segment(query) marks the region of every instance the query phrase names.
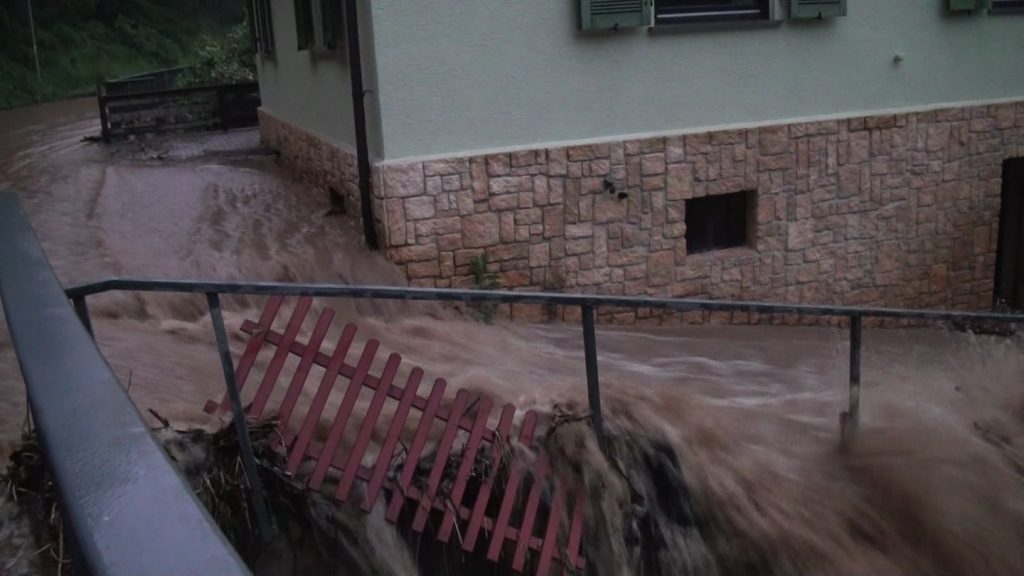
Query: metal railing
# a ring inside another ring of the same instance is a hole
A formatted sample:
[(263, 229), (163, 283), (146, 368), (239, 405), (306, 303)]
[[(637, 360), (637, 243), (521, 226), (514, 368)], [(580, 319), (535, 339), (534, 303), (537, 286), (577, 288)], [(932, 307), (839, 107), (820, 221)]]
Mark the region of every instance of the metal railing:
[(862, 320), (866, 318), (884, 318), (941, 322), (985, 322), (1024, 323), (1024, 315), (1015, 314), (812, 305), (695, 299), (630, 297), (534, 292), (488, 291), (370, 286), (257, 282), (228, 282), (131, 278), (112, 278), (69, 288), (66, 292), (85, 324), (90, 325), (86, 297), (110, 291), (130, 291), (203, 294), (208, 295), (274, 295), (418, 301), (459, 302), (469, 304), (534, 304), (578, 307), (581, 312), (588, 397), (594, 431), (600, 445), (604, 449), (604, 439), (598, 364), (595, 312), (598, 307), (641, 308), (687, 312), (697, 311), (797, 315), (820, 317), (844, 317), (850, 320), (849, 409), (840, 416), (844, 437), (855, 429), (859, 420), (861, 366)]
[(68, 302), (14, 193), (0, 193), (0, 292), (8, 327), (24, 380), (31, 413), (46, 463), (55, 483), (58, 502), (75, 572), (97, 576), (124, 576), (153, 573), (242, 575), (250, 573), (164, 452)]

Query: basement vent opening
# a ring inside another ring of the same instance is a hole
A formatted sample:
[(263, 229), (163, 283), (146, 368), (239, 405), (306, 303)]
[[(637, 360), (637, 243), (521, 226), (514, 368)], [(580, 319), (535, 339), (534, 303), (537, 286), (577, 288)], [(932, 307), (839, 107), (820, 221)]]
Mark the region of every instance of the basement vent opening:
[(345, 199), (334, 187), (328, 187), (328, 192), (330, 207), (328, 214), (334, 215), (335, 214), (339, 214), (344, 215), (348, 213), (345, 204)]
[(748, 245), (753, 238), (753, 229), (751, 225), (755, 220), (753, 213), (755, 202), (755, 194), (752, 190), (733, 193), (697, 198), (686, 201), (685, 214), (687, 252), (691, 254), (721, 249)]

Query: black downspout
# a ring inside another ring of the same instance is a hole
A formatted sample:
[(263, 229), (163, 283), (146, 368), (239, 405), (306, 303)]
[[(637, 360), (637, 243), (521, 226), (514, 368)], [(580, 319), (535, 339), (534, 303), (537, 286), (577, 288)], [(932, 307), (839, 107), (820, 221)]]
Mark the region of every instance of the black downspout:
[(364, 103), (365, 97), (362, 74), (357, 0), (344, 0), (347, 44), (353, 104), (354, 123), (356, 142), (358, 184), (365, 240), (368, 247), (375, 250), (379, 248), (379, 244), (373, 216), (371, 185), (371, 171), (368, 148), (365, 107)]

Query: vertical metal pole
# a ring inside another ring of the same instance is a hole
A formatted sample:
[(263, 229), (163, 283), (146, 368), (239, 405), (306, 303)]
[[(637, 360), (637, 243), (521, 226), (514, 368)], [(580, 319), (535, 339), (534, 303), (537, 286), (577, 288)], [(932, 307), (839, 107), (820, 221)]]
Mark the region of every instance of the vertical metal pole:
[(581, 307), (582, 313), (585, 358), (589, 405), (591, 412), (592, 425), (600, 448), (603, 454), (607, 454), (602, 415), (598, 372), (595, 325), (595, 311), (593, 305), (586, 304)]
[(850, 316), (850, 351), (849, 374), (849, 406), (843, 428), (844, 441), (849, 441), (859, 425), (859, 410), (861, 378), (862, 320), (860, 316)]
[(72, 301), (76, 314), (89, 334), (94, 338), (94, 334), (86, 301), (85, 296), (76, 296)]
[(30, 29), (33, 51), (36, 72), (37, 78), (37, 82), (41, 83), (41, 71), (39, 61), (37, 44), (35, 31), (33, 11), (32, 8), (32, 0), (27, 0), (29, 23), (30, 21)]
[(269, 510), (265, 500), (249, 435), (241, 400), (235, 380), (235, 373), (223, 320), (219, 297), (217, 293), (206, 293), (207, 298), (231, 406), (234, 421), (239, 439), (240, 451), (244, 469), (249, 484), (251, 504), (255, 514), (258, 531), (264, 542), (269, 542), (273, 534)]
[(107, 103), (105, 93), (105, 88), (103, 83), (97, 82), (97, 96), (101, 125), (101, 135), (104, 141), (108, 143), (111, 141), (110, 125), (109, 125), (107, 109)]

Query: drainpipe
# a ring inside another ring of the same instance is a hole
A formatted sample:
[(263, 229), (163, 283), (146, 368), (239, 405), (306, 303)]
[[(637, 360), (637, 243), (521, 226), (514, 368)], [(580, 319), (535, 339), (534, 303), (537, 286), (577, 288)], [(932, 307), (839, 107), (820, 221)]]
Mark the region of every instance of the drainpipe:
[(347, 47), (349, 58), (350, 79), (352, 90), (353, 107), (357, 160), (358, 182), (365, 241), (368, 247), (375, 250), (380, 247), (374, 223), (371, 188), (371, 169), (369, 157), (366, 125), (365, 98), (366, 93), (363, 86), (359, 32), (357, 0), (348, 0), (344, 2), (346, 27)]

